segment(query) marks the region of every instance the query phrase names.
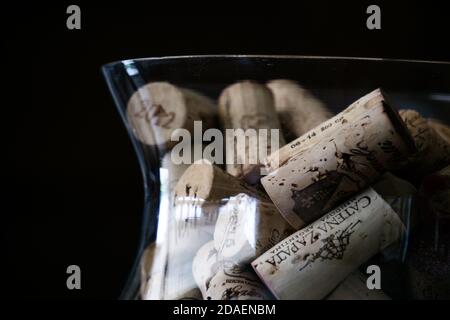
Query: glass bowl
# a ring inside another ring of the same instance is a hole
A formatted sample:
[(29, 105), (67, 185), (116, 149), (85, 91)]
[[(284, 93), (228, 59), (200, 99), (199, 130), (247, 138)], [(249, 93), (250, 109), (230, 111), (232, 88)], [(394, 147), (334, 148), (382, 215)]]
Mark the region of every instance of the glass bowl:
[[(158, 260), (167, 259), (167, 248), (161, 259), (153, 250), (149, 255), (149, 247), (167, 242), (170, 237), (168, 227), (173, 205), (167, 185), (178, 181), (168, 181), (168, 171), (164, 169), (163, 158), (174, 145), (156, 143), (150, 145), (142, 136), (138, 138), (127, 111), (131, 99), (137, 95), (142, 99), (152, 99), (142, 90), (148, 83), (165, 82), (189, 92), (198, 93), (215, 107), (223, 89), (237, 82), (249, 80), (256, 83), (264, 84), (274, 79), (288, 79), (298, 83), (336, 115), (357, 100), (377, 88), (381, 88), (396, 109), (412, 109), (417, 111), (425, 118), (437, 119), (444, 124), (450, 124), (450, 63), (443, 62), (361, 58), (298, 56), (217, 55), (213, 56), (189, 56), (133, 59), (118, 61), (104, 65), (102, 70), (112, 96), (132, 141), (141, 169), (145, 192), (140, 245), (134, 266), (121, 298), (126, 299), (144, 298), (147, 282), (145, 268), (152, 267), (156, 273), (168, 272), (162, 267), (154, 267)], [(430, 227), (421, 233), (430, 241), (421, 242), (420, 250), (411, 249), (411, 216), (413, 211), (429, 212), (431, 206), (421, 195), (423, 175), (413, 170), (407, 172), (400, 170), (398, 174), (413, 184), (419, 191), (413, 200), (396, 198), (390, 203), (405, 223), (406, 230), (399, 245), (393, 249), (383, 251), (382, 258), (378, 255), (369, 261), (380, 261), (386, 271), (385, 278), (395, 284), (386, 288), (391, 298), (442, 298), (441, 292), (448, 292), (448, 281), (444, 281), (446, 287), (442, 290), (433, 288), (433, 281), (427, 278), (436, 276), (431, 271), (418, 269), (408, 272), (413, 275), (407, 279), (400, 271), (409, 270), (408, 257), (415, 261), (430, 259), (435, 263), (439, 262), (438, 280), (449, 273), (448, 247), (443, 255), (438, 244), (447, 239), (443, 235), (438, 242), (436, 234), (448, 229), (447, 219), (433, 220)], [(181, 263), (183, 267), (177, 267), (178, 279), (169, 279), (166, 273), (159, 276), (159, 287), (167, 288), (167, 282), (184, 282), (184, 272), (191, 269), (193, 255), (188, 256)], [(157, 117), (161, 126), (169, 125), (178, 112), (168, 113), (152, 105), (153, 111), (145, 113), (144, 117)], [(168, 297), (155, 289), (146, 297), (150, 299)], [(195, 294), (169, 295), (170, 299), (195, 298)], [(435, 251), (435, 256), (426, 257), (424, 249), (427, 245)], [(204, 227), (213, 233), (215, 220), (207, 222)], [(226, 203), (227, 198), (214, 204), (216, 212)], [(278, 294), (269, 292), (265, 298), (274, 298)], [(365, 270), (367, 263), (360, 266), (359, 270)], [(281, 122), (281, 130), (285, 125)]]

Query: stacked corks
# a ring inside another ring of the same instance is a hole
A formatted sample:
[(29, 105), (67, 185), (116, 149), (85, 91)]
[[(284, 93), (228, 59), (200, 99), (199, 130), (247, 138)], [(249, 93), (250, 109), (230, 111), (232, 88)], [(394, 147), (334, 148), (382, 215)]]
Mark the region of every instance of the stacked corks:
[[(153, 264), (144, 259), (142, 297), (161, 299), (325, 299), (388, 299), (381, 290), (373, 291), (366, 286), (366, 278), (357, 269), (379, 252), (397, 243), (404, 236), (406, 225), (392, 203), (392, 199), (413, 197), (416, 192), (413, 185), (387, 172), (404, 172), (406, 168), (418, 168), (417, 174), (427, 174), (450, 164), (450, 134), (447, 126), (432, 119), (425, 119), (413, 110), (396, 111), (382, 90), (377, 89), (360, 98), (338, 114), (333, 115), (324, 103), (307, 90), (291, 80), (274, 80), (265, 84), (249, 81), (241, 81), (224, 88), (216, 103), (200, 94), (166, 83), (152, 83), (142, 88), (131, 98), (128, 108), (130, 129), (142, 143), (152, 146), (163, 146), (167, 152), (176, 145), (169, 139), (181, 128), (193, 133), (195, 121), (202, 121), (204, 130), (214, 127), (214, 118), (219, 117), (222, 133), (227, 129), (270, 132), (266, 140), (255, 143), (239, 143), (235, 140), (224, 148), (226, 161), (224, 167), (207, 159), (198, 159), (192, 164), (175, 164), (170, 152), (165, 154), (164, 161), (168, 174), (166, 194), (168, 199), (164, 217), (164, 229), (158, 230), (160, 240), (152, 250)], [(154, 252), (160, 252), (157, 260)]]

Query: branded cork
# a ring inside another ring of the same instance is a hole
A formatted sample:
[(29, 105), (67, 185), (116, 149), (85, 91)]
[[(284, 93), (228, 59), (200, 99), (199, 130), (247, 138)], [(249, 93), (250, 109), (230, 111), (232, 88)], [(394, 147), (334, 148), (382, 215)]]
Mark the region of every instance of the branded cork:
[(326, 129), (317, 131), (313, 143), (293, 156), (276, 170), (261, 179), (262, 185), (283, 216), (294, 228), (298, 229), (315, 220), (347, 198), (353, 195), (373, 182), (385, 172), (403, 163), (408, 155), (415, 151), (414, 142), (412, 138), (395, 110), (391, 108), (381, 90), (377, 90), (369, 94), (370, 100), (365, 97), (351, 107), (351, 117), (346, 116), (349, 112), (343, 113), (338, 124), (332, 121), (336, 128), (330, 131)]
[[(273, 96), (271, 92), (266, 86), (250, 81), (242, 81), (229, 86), (223, 90), (219, 98), (219, 117), (222, 123), (223, 129), (241, 129), (245, 131), (249, 129), (255, 129), (255, 138), (258, 140), (253, 142), (247, 137), (245, 137), (245, 143), (236, 143), (236, 140), (231, 147), (227, 147), (227, 162), (226, 169), (231, 175), (245, 179), (248, 183), (256, 183), (259, 179), (259, 161), (263, 159), (258, 155), (264, 150), (264, 155), (270, 154), (272, 150), (272, 140), (271, 129), (278, 129), (278, 147), (284, 145), (285, 142), (280, 130), (280, 124), (275, 109)], [(258, 138), (262, 128), (267, 130), (267, 139)]]
[(418, 152), (410, 157), (410, 166), (415, 169), (416, 174), (421, 174), (430, 173), (450, 163), (450, 128), (443, 124), (435, 120), (423, 118), (416, 110), (399, 110), (400, 115), (414, 139), (415, 144), (417, 148)]
[(209, 201), (219, 201), (240, 193), (244, 193), (259, 198), (267, 198), (262, 192), (250, 186), (216, 166), (206, 159), (202, 159), (195, 162), (186, 170), (178, 182), (175, 188), (175, 197), (177, 202), (188, 200), (189, 201), (197, 200), (202, 202)]
[(214, 220), (210, 224), (204, 219), (196, 220), (195, 212), (201, 212), (198, 207), (192, 206), (188, 208), (185, 206), (182, 208), (175, 206), (171, 213), (175, 216), (169, 229), (168, 241), (169, 239), (168, 247), (165, 288), (165, 299), (174, 300), (192, 297), (192, 293), (194, 289), (198, 289), (200, 298), (202, 297), (201, 291), (198, 286), (193, 275), (192, 262), (198, 250), (206, 243), (212, 240), (212, 231), (214, 227)]
[(204, 299), (207, 299), (207, 291), (210, 286), (210, 282), (213, 277), (221, 271), (236, 273), (249, 267), (247, 266), (238, 265), (229, 260), (225, 260), (219, 256), (217, 251), (214, 245), (214, 241), (210, 241), (202, 246), (198, 251), (192, 262), (192, 270), (194, 278), (203, 295)]
[(295, 231), (280, 214), (276, 208), (272, 203), (258, 200), (245, 194), (241, 194), (230, 198), (226, 205), (221, 206), (214, 233), (214, 239), (215, 247), (220, 258), (231, 261), (237, 264), (241, 265), (249, 263), (255, 258)]
[(159, 300), (163, 299), (164, 293), (164, 279), (165, 271), (164, 273), (165, 259), (164, 254), (160, 247), (155, 243), (151, 243), (144, 251), (141, 257), (140, 268), (140, 273), (141, 281), (140, 292), (142, 300)]
[(135, 137), (144, 144), (151, 146), (156, 146), (162, 149), (169, 149), (175, 145), (176, 141), (171, 141), (171, 136), (174, 131), (178, 129), (185, 129), (192, 133), (194, 126), (194, 121), (202, 121), (202, 125), (204, 129), (214, 126), (216, 109), (212, 100), (196, 92), (178, 87), (167, 82), (152, 82), (140, 88), (133, 94), (128, 103), (127, 108), (127, 113), (128, 123)]
[(372, 189), (368, 188), (330, 212), (307, 227), (296, 232), (279, 243), (252, 262), (252, 266), (259, 276), (278, 299), (322, 299), (327, 295), (352, 272), (377, 253), (399, 240), (405, 228), (397, 215), (381, 196)]
[(289, 140), (294, 140), (315, 127), (320, 124), (331, 118), (334, 114), (323, 103), (310, 92), (293, 81), (282, 79), (269, 81), (267, 84), (273, 94), (275, 102), (275, 107), (281, 122), (285, 137)]
[(197, 287), (197, 283), (193, 275), (192, 262), (199, 249), (205, 244), (212, 240), (220, 206), (224, 204), (230, 196), (244, 192), (250, 196), (260, 198), (264, 195), (237, 178), (232, 176), (204, 158), (195, 162), (186, 169), (176, 184), (172, 204), (168, 212), (169, 216), (169, 244), (166, 289), (166, 299), (178, 299), (187, 292)]
[(254, 273), (249, 271), (243, 270), (239, 268), (232, 269), (227, 269), (219, 271), (210, 281), (206, 294), (206, 300), (267, 300), (271, 298), (270, 294)]

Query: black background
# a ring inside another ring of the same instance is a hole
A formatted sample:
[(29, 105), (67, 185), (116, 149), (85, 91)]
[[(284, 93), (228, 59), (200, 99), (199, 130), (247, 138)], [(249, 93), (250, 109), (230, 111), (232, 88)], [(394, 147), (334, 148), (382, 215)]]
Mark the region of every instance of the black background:
[[(305, 4), (310, 2), (288, 5), (281, 2), (257, 3), (243, 7), (243, 3), (218, 2), (206, 12), (204, 7), (190, 3), (161, 5), (147, 1), (143, 5), (129, 0), (95, 5), (79, 1), (31, 5), (20, 3), (14, 8), (2, 8), (2, 47), (7, 56), (2, 65), (12, 73), (6, 78), (13, 87), (3, 95), (13, 99), (2, 107), (14, 112), (13, 116), (3, 115), (4, 128), (11, 124), (4, 135), (9, 143), (3, 157), (13, 163), (2, 170), (3, 181), (11, 181), (3, 195), (6, 201), (2, 234), (7, 253), (1, 258), (8, 269), (4, 274), (9, 287), (3, 290), (9, 297), (44, 298), (117, 298), (132, 264), (138, 243), (143, 195), (140, 174), (131, 144), (108, 92), (100, 71), (101, 64), (121, 59), (137, 57), (194, 54), (290, 54), (377, 57), (450, 61), (448, 46), (450, 31), (445, 5), (427, 2), (386, 4), (378, 2), (353, 4), (345, 2)], [(369, 4), (380, 4), (382, 12), (382, 30), (369, 31), (366, 27), (366, 9)], [(66, 290), (66, 267), (71, 264), (80, 265), (82, 272), (82, 290)], [(69, 4), (77, 4), (81, 7), (82, 30), (66, 30), (66, 9)]]

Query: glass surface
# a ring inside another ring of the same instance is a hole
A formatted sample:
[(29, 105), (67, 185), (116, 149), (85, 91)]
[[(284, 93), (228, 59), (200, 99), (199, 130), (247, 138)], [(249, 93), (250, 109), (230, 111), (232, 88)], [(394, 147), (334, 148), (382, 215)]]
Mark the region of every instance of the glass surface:
[[(199, 298), (192, 285), (192, 261), (200, 246), (215, 239), (216, 223), (219, 216), (229, 214), (226, 210), (236, 210), (249, 213), (246, 222), (251, 230), (245, 233), (251, 250), (241, 257), (243, 263), (250, 263), (253, 252), (257, 248), (258, 230), (263, 230), (260, 213), (265, 210), (265, 203), (272, 205), (271, 201), (261, 198), (255, 193), (247, 197), (240, 192), (219, 200), (199, 202), (206, 199), (188, 199), (184, 202), (173, 198), (173, 190), (179, 179), (171, 180), (171, 169), (162, 162), (173, 147), (163, 144), (150, 145), (139, 140), (126, 112), (133, 95), (137, 93), (141, 99), (156, 99), (139, 89), (150, 83), (167, 82), (176, 87), (190, 90), (210, 99), (215, 107), (223, 89), (236, 82), (250, 80), (263, 84), (275, 79), (288, 79), (298, 83), (336, 115), (360, 98), (378, 88), (382, 87), (394, 109), (412, 109), (418, 111), (422, 117), (435, 119), (446, 125), (450, 125), (450, 63), (439, 62), (352, 58), (285, 56), (189, 56), (124, 60), (104, 65), (102, 70), (115, 103), (132, 140), (141, 169), (145, 192), (141, 239), (134, 267), (122, 295), (123, 299), (147, 298), (152, 299), (168, 298), (177, 299)], [(449, 232), (448, 213), (441, 213), (436, 219), (429, 214), (433, 210), (419, 191), (412, 196), (385, 198), (403, 222), (404, 229), (397, 244), (383, 250), (360, 266), (358, 271), (364, 273), (368, 265), (374, 264), (381, 265), (383, 270), (383, 291), (391, 298), (449, 298), (450, 260), (447, 243)], [(252, 287), (256, 293), (247, 295), (230, 290), (219, 296), (224, 299), (237, 298), (274, 299), (278, 293), (259, 282), (256, 287)], [(155, 125), (153, 117), (157, 117), (156, 124), (163, 127), (170, 124), (177, 113), (172, 114), (152, 105), (144, 111), (150, 127)], [(252, 269), (238, 266), (241, 261), (233, 261), (225, 266), (221, 264), (215, 272), (222, 270), (225, 274), (235, 272), (259, 281)], [(413, 171), (398, 170), (394, 172), (421, 191), (423, 175)], [(354, 288), (362, 282), (360, 274), (353, 274), (353, 279), (345, 293), (334, 291), (333, 298), (358, 297)], [(191, 242), (193, 252), (183, 249), (175, 254), (172, 241)], [(143, 268), (153, 268), (152, 290), (148, 290), (145, 272)], [(433, 270), (418, 267), (424, 260), (429, 261)], [(142, 258), (152, 245), (156, 247), (146, 260)], [(174, 230), (185, 232), (185, 238), (173, 234)], [(174, 254), (179, 261), (172, 262), (167, 259)], [(262, 186), (255, 186), (255, 191), (264, 193)], [(215, 282), (208, 278), (208, 288)], [(420, 232), (412, 226), (421, 225)], [(216, 128), (223, 129), (220, 124), (215, 124)], [(286, 229), (287, 235), (295, 233)], [(438, 281), (440, 288), (433, 287)], [(176, 226), (184, 221), (182, 228)], [(283, 238), (274, 240), (275, 244)], [(281, 122), (282, 131), (285, 124)]]

